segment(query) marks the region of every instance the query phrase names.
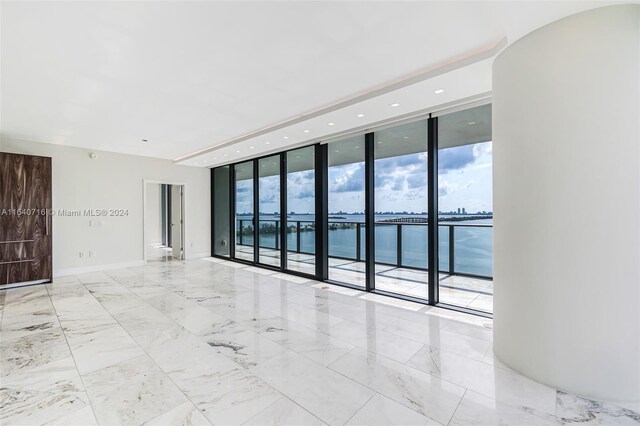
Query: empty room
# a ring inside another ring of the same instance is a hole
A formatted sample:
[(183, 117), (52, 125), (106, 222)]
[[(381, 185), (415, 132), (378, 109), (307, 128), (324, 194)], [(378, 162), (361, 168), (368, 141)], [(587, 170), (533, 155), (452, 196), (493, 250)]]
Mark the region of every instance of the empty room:
[(0, 425), (640, 425), (640, 1), (4, 1), (0, 1)]

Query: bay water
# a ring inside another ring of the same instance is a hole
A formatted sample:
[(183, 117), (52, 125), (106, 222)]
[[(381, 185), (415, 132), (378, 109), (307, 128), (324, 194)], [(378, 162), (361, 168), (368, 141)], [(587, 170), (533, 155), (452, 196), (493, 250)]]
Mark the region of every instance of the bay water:
[[(449, 232), (453, 232), (454, 261), (454, 272), (489, 277), (493, 275), (493, 231), (491, 219), (468, 220), (470, 215), (445, 215), (439, 217), (439, 269), (444, 272), (450, 271)], [(375, 238), (376, 254), (376, 262), (398, 266), (398, 232), (401, 233), (401, 266), (426, 269), (428, 254), (428, 232), (426, 223), (404, 223), (400, 224), (385, 222), (391, 219), (426, 221), (426, 215), (407, 215), (384, 214), (375, 216), (376, 224)], [(355, 260), (366, 260), (364, 215), (352, 214), (331, 214), (329, 218), (329, 256)], [(315, 238), (314, 215), (291, 214), (287, 216), (288, 225), (287, 246), (290, 251), (298, 251), (298, 225), (300, 228), (300, 251), (306, 253), (315, 253)], [(280, 226), (279, 216), (261, 214), (260, 219), (260, 243), (262, 247), (276, 248), (277, 240), (275, 229)], [(242, 220), (242, 227), (245, 231), (242, 236), (242, 244), (252, 245), (253, 239), (250, 230), (252, 217), (248, 215), (238, 215), (238, 230)], [(357, 259), (358, 234), (360, 234), (360, 258)], [(447, 220), (455, 217), (455, 221)]]

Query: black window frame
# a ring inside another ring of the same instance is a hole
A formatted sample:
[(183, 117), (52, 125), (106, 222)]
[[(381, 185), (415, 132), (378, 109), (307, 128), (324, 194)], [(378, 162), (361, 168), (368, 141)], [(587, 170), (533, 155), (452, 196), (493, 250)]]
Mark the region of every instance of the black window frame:
[[(362, 132), (365, 137), (365, 212), (366, 251), (365, 268), (366, 273), (365, 288), (351, 284), (328, 279), (329, 262), (328, 249), (328, 144), (324, 141), (298, 146), (283, 151), (271, 152), (260, 156), (224, 164), (211, 168), (211, 198), (212, 220), (211, 241), (214, 242), (213, 216), (216, 208), (213, 195), (214, 185), (214, 170), (219, 167), (230, 166), (229, 182), (230, 234), (230, 253), (228, 257), (214, 254), (212, 249), (212, 257), (232, 261), (337, 285), (414, 302), (489, 318), (494, 317), (491, 313), (443, 303), (439, 303), (439, 276), (440, 272), (438, 246), (439, 225), (438, 212), (438, 117), (428, 114), (406, 122), (428, 120), (427, 141), (428, 259), (428, 300), (375, 289), (375, 216), (374, 193), (375, 177), (374, 136), (377, 130)], [(287, 269), (287, 187), (286, 183), (287, 175), (286, 161), (288, 152), (313, 146), (315, 150), (314, 169), (315, 185), (315, 275)], [(258, 160), (280, 155), (280, 214), (281, 218), (280, 237), (280, 267), (258, 263), (259, 243), (259, 185)], [(235, 165), (253, 161), (254, 209), (254, 262), (236, 258), (235, 253)]]

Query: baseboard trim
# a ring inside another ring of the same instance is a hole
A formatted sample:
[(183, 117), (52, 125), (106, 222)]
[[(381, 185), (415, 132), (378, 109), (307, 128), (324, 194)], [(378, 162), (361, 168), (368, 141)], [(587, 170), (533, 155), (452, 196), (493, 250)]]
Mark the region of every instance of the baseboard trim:
[(208, 257), (211, 257), (211, 253), (209, 252), (201, 252), (197, 253), (188, 253), (187, 259), (191, 260), (192, 259), (200, 259)]
[(29, 281), (24, 282), (14, 283), (2, 285), (0, 285), (0, 290), (4, 290), (23, 287), (37, 285), (48, 283), (51, 281), (47, 279), (46, 279), (41, 280)]
[(137, 261), (128, 262), (109, 264), (99, 265), (95, 265), (83, 267), (71, 268), (62, 269), (54, 271), (54, 277), (60, 277), (84, 273), (97, 272), (108, 270), (144, 266), (144, 260), (139, 260)]

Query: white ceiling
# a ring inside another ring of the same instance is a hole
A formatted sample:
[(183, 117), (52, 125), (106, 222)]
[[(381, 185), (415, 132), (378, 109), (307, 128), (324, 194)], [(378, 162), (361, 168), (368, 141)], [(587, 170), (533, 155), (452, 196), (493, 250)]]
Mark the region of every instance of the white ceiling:
[[(506, 38), (509, 44), (538, 27), (562, 17), (611, 2), (445, 2), (200, 2), (178, 1), (146, 2), (1, 2), (0, 136), (170, 159), (180, 159), (182, 164), (205, 166), (225, 163), (333, 135), (347, 130), (487, 92), (491, 90), (491, 59), (482, 59), (497, 50), (490, 48)], [(308, 119), (234, 143), (237, 138), (311, 112)], [(190, 155), (225, 142), (228, 146), (195, 156)], [(423, 74), (432, 78), (402, 82), (402, 78)], [(339, 103), (355, 96), (351, 105)], [(442, 95), (432, 92), (444, 87)]]

